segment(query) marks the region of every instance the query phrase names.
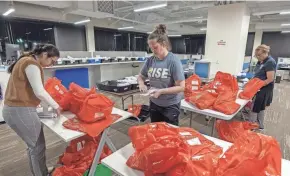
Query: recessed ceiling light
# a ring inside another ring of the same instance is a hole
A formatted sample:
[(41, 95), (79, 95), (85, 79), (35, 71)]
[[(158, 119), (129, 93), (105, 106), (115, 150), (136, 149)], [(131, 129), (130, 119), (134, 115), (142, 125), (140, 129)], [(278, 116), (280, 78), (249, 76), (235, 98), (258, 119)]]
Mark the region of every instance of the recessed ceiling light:
[(208, 30), (206, 29), (208, 28), (202, 28), (199, 30), (204, 31)]
[(281, 31), (281, 33), (290, 33), (290, 31)]

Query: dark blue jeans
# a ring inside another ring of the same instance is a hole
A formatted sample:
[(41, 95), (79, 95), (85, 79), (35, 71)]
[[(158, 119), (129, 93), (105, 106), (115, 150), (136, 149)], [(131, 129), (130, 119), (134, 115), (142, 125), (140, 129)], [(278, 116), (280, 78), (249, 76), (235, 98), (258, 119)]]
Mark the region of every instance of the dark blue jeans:
[(174, 125), (178, 126), (179, 124), (180, 107), (180, 103), (172, 105), (166, 107), (162, 107), (157, 105), (150, 101), (150, 114), (151, 122), (166, 122), (171, 124)]

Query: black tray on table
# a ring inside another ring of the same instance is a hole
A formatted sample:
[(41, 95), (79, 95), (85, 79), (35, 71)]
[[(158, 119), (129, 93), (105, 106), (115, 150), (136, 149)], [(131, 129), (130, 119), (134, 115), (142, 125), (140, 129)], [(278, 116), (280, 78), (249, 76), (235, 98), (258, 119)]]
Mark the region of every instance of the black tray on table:
[(118, 85), (117, 81), (103, 81), (105, 82), (97, 83), (98, 90), (99, 89), (105, 91), (120, 93), (121, 93), (131, 90), (132, 86), (130, 85), (122, 86), (118, 86)]

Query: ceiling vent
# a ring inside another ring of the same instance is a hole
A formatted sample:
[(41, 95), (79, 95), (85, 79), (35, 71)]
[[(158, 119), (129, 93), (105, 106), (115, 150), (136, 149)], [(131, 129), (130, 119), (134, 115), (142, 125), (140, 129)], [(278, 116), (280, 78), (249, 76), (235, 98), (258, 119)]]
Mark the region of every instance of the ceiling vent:
[(110, 14), (114, 14), (114, 5), (113, 0), (108, 0), (110, 1), (106, 0), (107, 1), (103, 0), (99, 0), (95, 2), (97, 2), (97, 8), (99, 12), (109, 13)]

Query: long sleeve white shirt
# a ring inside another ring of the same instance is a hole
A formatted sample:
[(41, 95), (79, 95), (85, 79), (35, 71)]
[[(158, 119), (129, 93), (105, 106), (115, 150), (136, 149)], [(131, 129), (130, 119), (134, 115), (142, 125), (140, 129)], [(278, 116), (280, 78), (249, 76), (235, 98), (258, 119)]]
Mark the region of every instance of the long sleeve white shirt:
[(53, 108), (54, 109), (60, 108), (59, 107), (59, 106), (49, 94), (44, 88), (43, 83), (42, 85), (41, 73), (39, 68), (35, 65), (31, 65), (33, 64), (26, 66), (25, 71), (26, 75), (36, 97), (38, 98), (43, 102), (47, 104)]

